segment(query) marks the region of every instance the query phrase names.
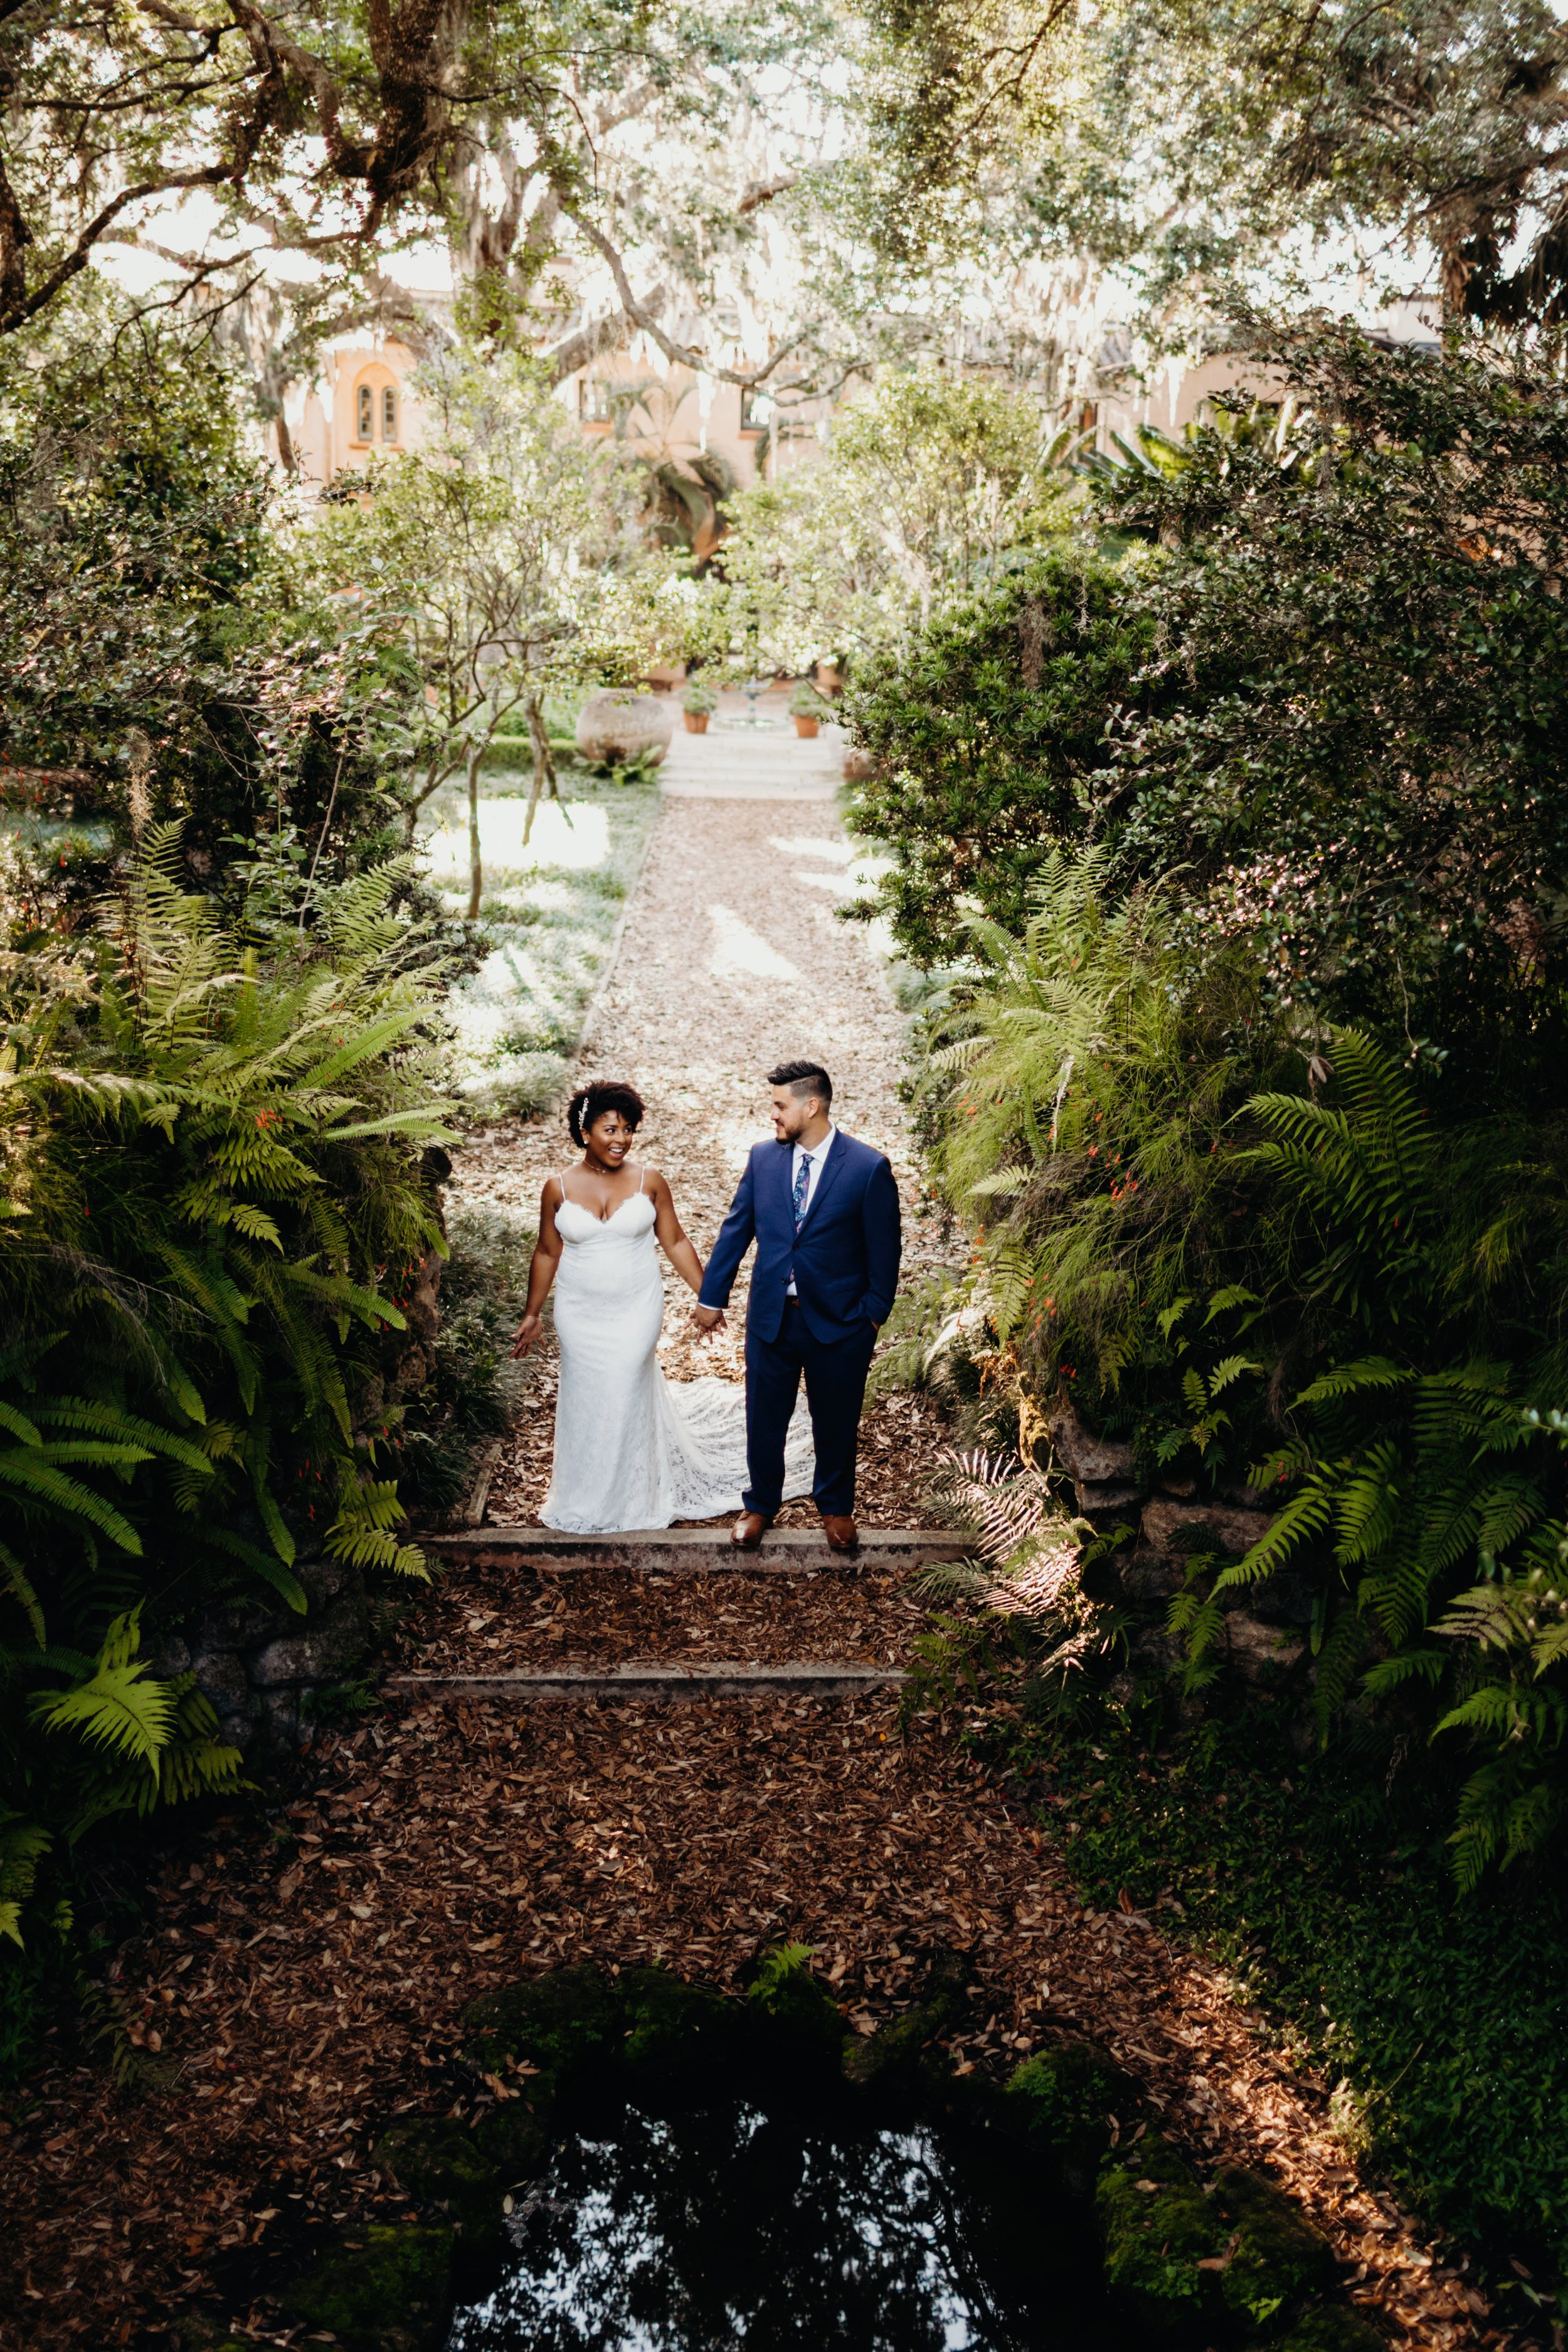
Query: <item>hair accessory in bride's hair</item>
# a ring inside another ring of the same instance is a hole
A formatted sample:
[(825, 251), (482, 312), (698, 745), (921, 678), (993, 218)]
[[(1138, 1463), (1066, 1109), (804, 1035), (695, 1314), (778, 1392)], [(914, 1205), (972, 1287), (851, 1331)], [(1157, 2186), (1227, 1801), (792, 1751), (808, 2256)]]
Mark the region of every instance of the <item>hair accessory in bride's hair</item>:
[(567, 1111), (569, 1133), (574, 1143), (583, 1149), (587, 1132), (601, 1116), (611, 1109), (619, 1113), (632, 1130), (638, 1129), (647, 1111), (642, 1097), (627, 1082), (613, 1081), (591, 1081), (578, 1089), (570, 1099)]

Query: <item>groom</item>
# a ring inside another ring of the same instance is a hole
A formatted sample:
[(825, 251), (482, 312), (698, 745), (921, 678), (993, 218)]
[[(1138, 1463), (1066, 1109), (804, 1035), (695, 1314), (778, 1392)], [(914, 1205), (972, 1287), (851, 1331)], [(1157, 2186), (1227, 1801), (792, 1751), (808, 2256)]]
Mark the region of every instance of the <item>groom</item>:
[(799, 1059), (770, 1073), (775, 1141), (756, 1144), (709, 1262), (692, 1319), (705, 1331), (719, 1326), (742, 1257), (753, 1238), (758, 1245), (746, 1324), (746, 1391), (749, 1483), (731, 1540), (740, 1550), (756, 1549), (782, 1501), (786, 1434), (804, 1372), (816, 1454), (814, 1497), (830, 1549), (849, 1553), (858, 1541), (853, 1516), (858, 1423), (877, 1331), (893, 1305), (900, 1256), (900, 1201), (887, 1157), (836, 1128), (831, 1118), (832, 1083), (821, 1066)]

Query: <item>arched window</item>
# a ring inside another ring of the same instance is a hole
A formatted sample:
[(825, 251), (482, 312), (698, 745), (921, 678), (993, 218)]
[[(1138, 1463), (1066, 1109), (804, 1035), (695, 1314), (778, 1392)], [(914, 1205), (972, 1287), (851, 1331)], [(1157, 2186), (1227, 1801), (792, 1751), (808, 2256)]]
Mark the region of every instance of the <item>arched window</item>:
[(400, 388), (396, 377), (383, 360), (371, 359), (353, 380), (350, 411), (354, 446), (366, 450), (379, 443), (385, 451), (401, 446)]

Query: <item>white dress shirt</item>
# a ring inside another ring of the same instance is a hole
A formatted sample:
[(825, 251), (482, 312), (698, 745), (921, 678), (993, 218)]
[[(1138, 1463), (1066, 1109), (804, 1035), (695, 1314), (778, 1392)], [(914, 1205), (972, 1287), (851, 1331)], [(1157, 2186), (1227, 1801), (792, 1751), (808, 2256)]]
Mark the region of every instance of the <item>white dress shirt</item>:
[[(791, 1171), (791, 1202), (803, 1162), (807, 1170), (806, 1192), (802, 1216), (808, 1213), (826, 1159), (837, 1132), (836, 1126), (830, 1120), (827, 1133), (818, 1144), (808, 1149), (797, 1142), (793, 1147)], [(793, 1277), (786, 1287), (786, 1297), (797, 1297), (796, 1286)]]

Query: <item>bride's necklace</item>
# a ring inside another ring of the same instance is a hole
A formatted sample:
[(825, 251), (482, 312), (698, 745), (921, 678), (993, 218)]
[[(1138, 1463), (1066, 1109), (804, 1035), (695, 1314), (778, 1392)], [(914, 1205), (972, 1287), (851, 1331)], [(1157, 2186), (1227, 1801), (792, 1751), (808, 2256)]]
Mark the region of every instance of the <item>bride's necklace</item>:
[[(640, 1173), (636, 1189), (617, 1200), (608, 1193), (607, 1186), (610, 1180), (606, 1172), (600, 1171), (589, 1180), (595, 1182), (595, 1197), (592, 1202), (578, 1202), (572, 1204), (592, 1209), (599, 1223), (608, 1223), (623, 1206), (640, 1194), (643, 1189), (643, 1178)], [(589, 1178), (589, 1171), (580, 1166), (576, 1172)], [(570, 1202), (571, 1195), (565, 1195), (563, 1181), (562, 1188), (564, 1198)], [(616, 1174), (630, 1172), (622, 1168)]]

